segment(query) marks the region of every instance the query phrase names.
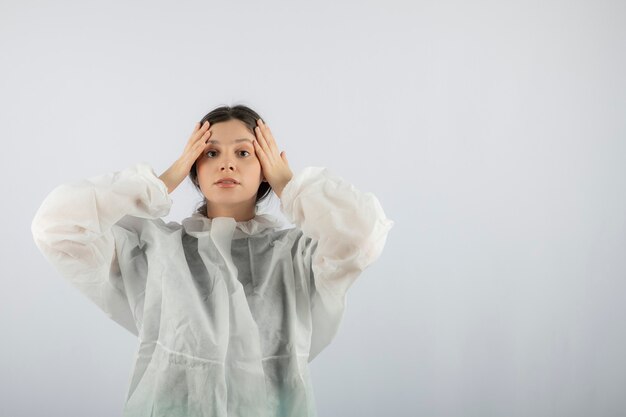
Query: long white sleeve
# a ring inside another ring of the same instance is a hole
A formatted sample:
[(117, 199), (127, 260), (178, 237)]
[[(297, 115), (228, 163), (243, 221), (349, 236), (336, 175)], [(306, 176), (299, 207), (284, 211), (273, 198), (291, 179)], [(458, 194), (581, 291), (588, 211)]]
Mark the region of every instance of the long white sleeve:
[(312, 253), (310, 260), (315, 286), (315, 291), (311, 298), (312, 320), (313, 330), (310, 361), (334, 338), (345, 307), (346, 292), (362, 271), (379, 257), (384, 247), (388, 232), (395, 223), (386, 217), (378, 200), (372, 193), (359, 191), (351, 184), (322, 167), (307, 167), (291, 179), (281, 193), (281, 207), (287, 219), (299, 227), (304, 235), (312, 239), (309, 246)]
[(165, 185), (147, 163), (139, 163), (131, 167), (117, 172), (109, 173), (58, 186), (49, 193), (36, 213), (32, 222), (31, 229), (36, 245), (48, 260), (69, 282), (101, 308), (109, 317), (137, 336), (138, 332), (126, 292), (128, 286), (123, 280), (116, 254), (116, 235), (127, 235), (127, 231), (113, 232), (113, 226), (126, 215), (147, 219), (155, 219), (169, 214), (172, 202)]

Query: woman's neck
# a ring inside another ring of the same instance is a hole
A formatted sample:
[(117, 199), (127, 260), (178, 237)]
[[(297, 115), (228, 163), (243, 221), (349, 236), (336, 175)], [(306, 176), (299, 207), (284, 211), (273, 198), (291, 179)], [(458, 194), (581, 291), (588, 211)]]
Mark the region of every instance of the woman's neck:
[(217, 217), (231, 217), (237, 222), (248, 221), (252, 219), (256, 216), (255, 205), (251, 206), (248, 202), (243, 203), (225, 204), (217, 204), (207, 203), (207, 217), (211, 219)]

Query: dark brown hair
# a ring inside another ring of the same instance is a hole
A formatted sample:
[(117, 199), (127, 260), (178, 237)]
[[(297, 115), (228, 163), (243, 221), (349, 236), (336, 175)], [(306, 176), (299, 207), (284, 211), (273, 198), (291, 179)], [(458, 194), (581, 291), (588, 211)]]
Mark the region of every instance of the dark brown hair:
[[(212, 125), (234, 119), (238, 120), (244, 123), (251, 133), (255, 134), (254, 129), (257, 125), (257, 120), (261, 118), (257, 112), (244, 105), (236, 105), (234, 106), (223, 106), (216, 108), (208, 113), (200, 121), (200, 126), (207, 120)], [(207, 199), (203, 195), (198, 182), (196, 165), (195, 161), (190, 170), (189, 176), (194, 186), (200, 193), (203, 197), (203, 202), (201, 206), (195, 210), (207, 217)], [(256, 198), (256, 205), (264, 200), (270, 195), (271, 189), (270, 183), (264, 180), (259, 186)]]

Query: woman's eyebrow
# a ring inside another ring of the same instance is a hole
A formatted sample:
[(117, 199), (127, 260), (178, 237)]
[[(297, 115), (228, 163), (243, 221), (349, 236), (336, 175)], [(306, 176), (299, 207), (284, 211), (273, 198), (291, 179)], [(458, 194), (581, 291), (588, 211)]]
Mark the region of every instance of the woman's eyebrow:
[[(252, 140), (247, 138), (241, 138), (233, 141), (235, 143), (244, 142), (242, 141), (247, 141), (251, 143), (252, 143)], [(207, 143), (219, 144), (220, 142), (216, 140), (209, 140)]]

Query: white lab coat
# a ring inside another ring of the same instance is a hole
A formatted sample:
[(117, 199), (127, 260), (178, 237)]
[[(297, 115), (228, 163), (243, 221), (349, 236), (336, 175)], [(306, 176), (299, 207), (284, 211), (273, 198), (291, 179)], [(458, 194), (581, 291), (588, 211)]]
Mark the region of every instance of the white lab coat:
[(172, 202), (165, 185), (146, 162), (123, 170), (58, 186), (46, 197), (32, 221), (32, 233), (37, 246), (57, 271), (112, 319), (138, 337), (139, 344), (123, 414), (127, 417), (317, 416), (308, 363), (333, 340), (343, 316), (348, 288), (365, 268), (380, 256), (393, 221), (387, 219), (375, 195), (362, 192), (322, 167), (307, 167), (286, 185), (281, 196), (281, 210), (295, 227), (280, 230), (277, 217), (259, 213), (249, 221), (237, 222), (231, 217), (208, 218), (196, 213), (182, 221), (165, 223), (160, 217), (168, 215)]

